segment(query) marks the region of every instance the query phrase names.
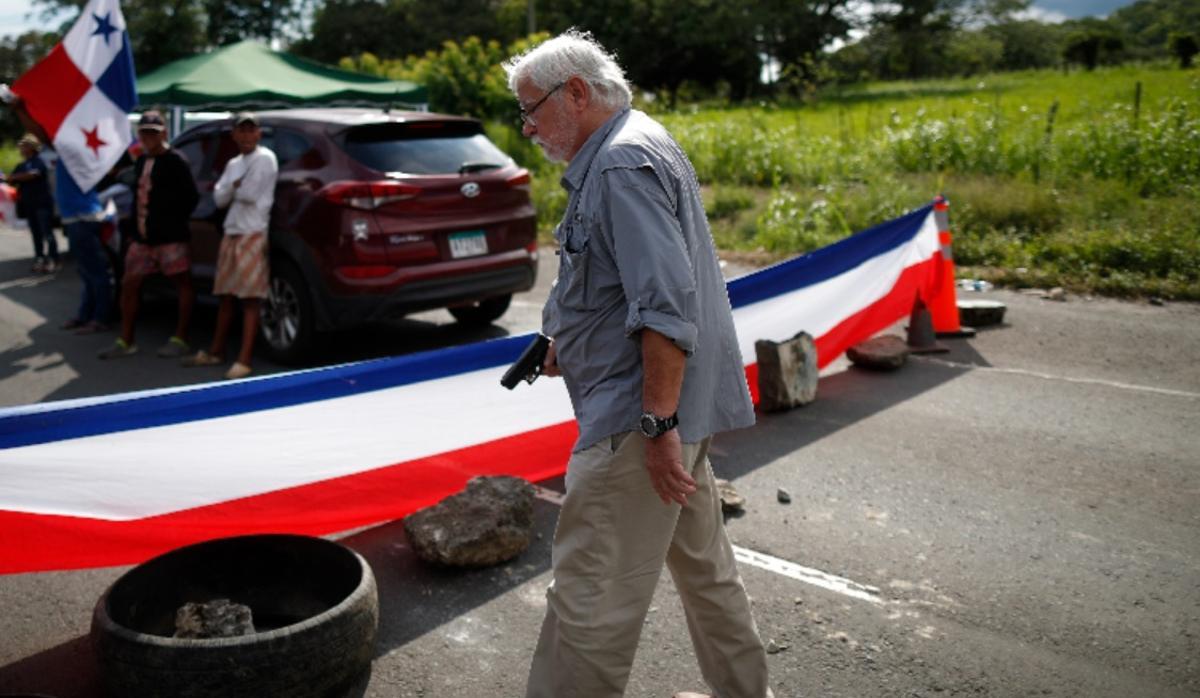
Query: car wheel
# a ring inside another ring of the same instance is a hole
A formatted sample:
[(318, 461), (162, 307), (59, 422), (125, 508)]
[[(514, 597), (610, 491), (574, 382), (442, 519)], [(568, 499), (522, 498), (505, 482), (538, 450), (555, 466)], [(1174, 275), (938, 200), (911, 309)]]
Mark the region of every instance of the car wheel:
[(286, 261), (275, 261), (272, 266), (268, 297), (261, 306), (260, 317), (260, 334), (267, 352), (274, 360), (290, 364), (299, 362), (311, 349), (315, 333), (315, 315), (307, 284), (295, 265)]
[(473, 304), (451, 307), (447, 309), (459, 323), (472, 326), (481, 326), (489, 324), (500, 317), (507, 311), (512, 299), (511, 293), (486, 299)]

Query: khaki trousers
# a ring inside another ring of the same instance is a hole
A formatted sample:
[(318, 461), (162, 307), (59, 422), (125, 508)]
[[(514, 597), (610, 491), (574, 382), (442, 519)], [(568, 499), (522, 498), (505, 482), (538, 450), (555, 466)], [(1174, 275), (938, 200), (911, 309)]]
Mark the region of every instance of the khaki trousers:
[[(566, 473), (566, 494), (557, 525), (552, 555), (553, 580), (547, 592), (548, 607), (529, 675), (526, 698), (613, 698), (623, 696), (646, 614), (664, 563), (669, 567), (684, 607), (690, 635), (704, 679), (718, 698), (763, 698), (768, 695), (766, 657), (725, 529), (707, 452), (710, 440), (683, 445), (683, 462), (698, 484), (686, 507), (664, 504), (653, 489), (644, 462), (644, 436), (630, 432), (602, 440), (598, 445), (572, 455)], [(664, 688), (664, 696), (689, 687)]]

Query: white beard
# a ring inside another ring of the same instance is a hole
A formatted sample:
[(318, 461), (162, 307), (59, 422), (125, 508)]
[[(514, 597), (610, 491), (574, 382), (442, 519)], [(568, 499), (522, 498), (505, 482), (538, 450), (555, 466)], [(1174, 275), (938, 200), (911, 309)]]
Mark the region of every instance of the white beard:
[(556, 138), (551, 139), (543, 138), (539, 135), (532, 137), (532, 142), (541, 148), (547, 160), (556, 163), (566, 162), (571, 147), (577, 138), (580, 127), (576, 126), (569, 132), (563, 132)]

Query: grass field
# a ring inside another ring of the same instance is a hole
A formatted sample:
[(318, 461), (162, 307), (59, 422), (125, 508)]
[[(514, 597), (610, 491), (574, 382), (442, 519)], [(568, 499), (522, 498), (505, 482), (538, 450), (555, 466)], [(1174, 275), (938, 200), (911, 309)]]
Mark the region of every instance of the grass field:
[[(814, 249), (921, 205), (940, 192), (949, 198), (959, 273), (1015, 285), (1061, 285), (1080, 291), (1200, 300), (1200, 71), (1183, 71), (1165, 66), (1100, 69), (1092, 73), (1043, 71), (994, 75), (968, 79), (870, 84), (821, 93), (811, 104), (697, 108), (657, 114), (686, 149), (704, 186), (707, 207), (718, 244), (723, 250), (772, 259)], [(565, 198), (557, 183), (562, 168), (549, 165), (512, 130), (496, 126), (492, 135), (535, 172), (534, 192), (545, 231), (560, 217)]]
[[(1165, 65), (1097, 69), (1092, 73), (1044, 71), (1000, 74), (967, 79), (866, 84), (819, 93), (808, 104), (725, 107), (697, 105), (667, 113), (639, 101), (671, 130), (692, 159), (702, 184), (715, 239), (722, 251), (767, 261), (809, 251), (920, 206), (939, 193), (949, 198), (958, 274), (1019, 286), (1064, 286), (1075, 291), (1200, 300), (1200, 70), (1185, 71)], [(550, 164), (512, 125), (488, 124), (492, 139), (534, 173), (533, 189), (544, 241), (563, 212), (566, 197), (558, 183), (563, 167)], [(9, 172), (18, 159), (15, 147), (0, 145), (0, 167)]]

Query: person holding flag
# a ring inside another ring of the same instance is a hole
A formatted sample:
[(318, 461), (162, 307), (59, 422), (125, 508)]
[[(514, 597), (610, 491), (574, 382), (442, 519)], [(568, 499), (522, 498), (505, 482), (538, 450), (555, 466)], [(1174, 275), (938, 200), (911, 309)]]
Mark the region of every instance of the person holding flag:
[(127, 116), (137, 105), (136, 81), (129, 39), (119, 0), (90, 0), (62, 41), (9, 88), (0, 85), (0, 98), (14, 108), (26, 129), (53, 147), (59, 157), (55, 173), (55, 199), (84, 286), (79, 311), (65, 326), (87, 331), (105, 330), (112, 308), (111, 283), (99, 233), (105, 213), (94, 188), (127, 149), (132, 139)]

